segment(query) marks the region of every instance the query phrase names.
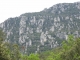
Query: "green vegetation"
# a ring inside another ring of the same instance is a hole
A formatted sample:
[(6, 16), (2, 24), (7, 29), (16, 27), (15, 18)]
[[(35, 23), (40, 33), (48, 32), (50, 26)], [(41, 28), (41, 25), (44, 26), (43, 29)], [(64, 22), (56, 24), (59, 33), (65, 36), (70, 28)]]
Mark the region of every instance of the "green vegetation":
[(12, 44), (4, 42), (5, 36), (5, 35), (0, 29), (0, 60), (80, 60), (80, 47), (79, 49), (80, 45), (80, 38), (75, 38), (71, 35), (70, 34), (67, 40), (62, 42), (61, 46), (54, 49), (50, 51), (42, 52), (35, 54), (32, 53), (29, 55), (24, 54), (20, 53), (18, 45), (14, 44)]
[(67, 41), (63, 41), (62, 46), (60, 47), (55, 48), (54, 50), (43, 53), (40, 54), (40, 59), (43, 60), (80, 60), (80, 47), (79, 49), (80, 43), (80, 38), (76, 38), (76, 39), (72, 37), (74, 36), (69, 35), (71, 36), (69, 36)]

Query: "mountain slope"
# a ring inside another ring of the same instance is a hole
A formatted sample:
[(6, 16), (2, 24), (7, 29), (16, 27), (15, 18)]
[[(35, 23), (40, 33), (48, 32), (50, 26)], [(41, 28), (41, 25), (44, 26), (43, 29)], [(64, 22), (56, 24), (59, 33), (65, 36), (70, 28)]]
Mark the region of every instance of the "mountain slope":
[(7, 36), (6, 41), (10, 42), (11, 43), (15, 43), (19, 44), (20, 48), (23, 54), (24, 53), (35, 53), (33, 52), (37, 53), (36, 52), (49, 50), (56, 47), (60, 45), (60, 43), (64, 40), (66, 40), (68, 35), (71, 34), (75, 35), (75, 37), (79, 37), (80, 35), (80, 2), (75, 2), (77, 3), (62, 3), (54, 5), (48, 9), (46, 9), (40, 12), (28, 13), (23, 14), (18, 17), (12, 18), (7, 19), (6, 21), (0, 24), (0, 26), (6, 34)]

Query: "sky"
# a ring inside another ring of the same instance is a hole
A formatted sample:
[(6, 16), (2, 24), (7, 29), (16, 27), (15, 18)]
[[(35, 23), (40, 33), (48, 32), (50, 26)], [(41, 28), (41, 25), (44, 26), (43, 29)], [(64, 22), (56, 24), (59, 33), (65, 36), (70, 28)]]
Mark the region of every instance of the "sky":
[(17, 17), (24, 13), (33, 12), (37, 12), (41, 11), (45, 8), (48, 8), (56, 4), (61, 3), (70, 3), (77, 2), (80, 0), (0, 0), (0, 23), (4, 22), (6, 20), (11, 17)]

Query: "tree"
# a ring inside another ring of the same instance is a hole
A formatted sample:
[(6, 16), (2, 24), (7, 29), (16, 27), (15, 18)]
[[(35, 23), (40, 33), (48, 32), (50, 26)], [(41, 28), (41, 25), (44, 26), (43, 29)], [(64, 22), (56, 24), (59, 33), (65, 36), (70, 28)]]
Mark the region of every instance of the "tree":
[(28, 60), (40, 60), (38, 54), (31, 54), (28, 56)]
[(19, 48), (17, 44), (13, 44), (12, 46), (11, 55), (11, 59), (14, 60), (19, 60), (20, 58), (20, 53)]
[(8, 55), (10, 54), (6, 53), (10, 51), (8, 50), (6, 45), (5, 44), (4, 39), (5, 41), (5, 35), (3, 31), (1, 29), (0, 32), (0, 60), (11, 60), (9, 58), (11, 57)]
[(28, 56), (23, 54), (20, 55), (21, 60), (28, 60)]

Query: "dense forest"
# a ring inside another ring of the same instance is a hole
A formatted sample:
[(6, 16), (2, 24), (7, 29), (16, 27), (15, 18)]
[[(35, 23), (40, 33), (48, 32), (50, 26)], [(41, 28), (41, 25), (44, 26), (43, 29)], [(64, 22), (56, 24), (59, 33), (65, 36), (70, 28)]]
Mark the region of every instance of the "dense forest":
[(6, 36), (6, 34), (4, 34), (4, 31), (3, 33), (1, 29), (0, 31), (0, 60), (80, 60), (80, 47), (79, 49), (80, 45), (80, 38), (75, 38), (71, 35), (69, 35), (68, 39), (63, 41), (61, 45), (61, 46), (49, 51), (36, 53), (37, 54), (31, 53), (30, 55), (24, 54), (22, 54), (19, 50), (19, 46), (16, 44), (9, 43), (4, 41)]

